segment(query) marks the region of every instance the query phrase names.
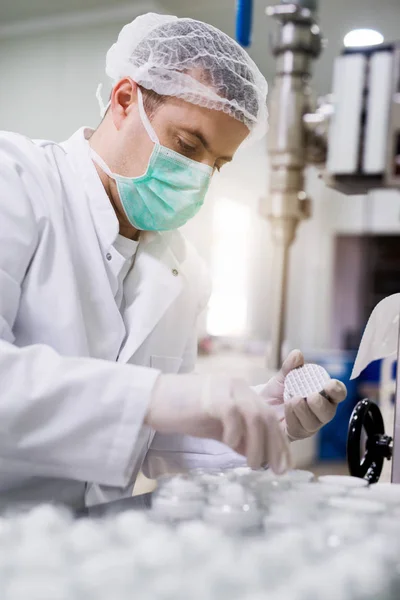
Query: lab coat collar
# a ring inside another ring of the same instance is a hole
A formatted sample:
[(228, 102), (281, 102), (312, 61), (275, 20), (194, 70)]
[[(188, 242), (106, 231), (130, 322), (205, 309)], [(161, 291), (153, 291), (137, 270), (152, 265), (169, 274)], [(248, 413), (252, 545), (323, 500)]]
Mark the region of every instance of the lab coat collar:
[(83, 127), (73, 134), (62, 146), (67, 153), (85, 186), (85, 191), (89, 199), (89, 204), (92, 215), (99, 240), (103, 250), (107, 252), (114, 242), (119, 232), (119, 222), (90, 155), (90, 148), (88, 140), (93, 130), (87, 127)]

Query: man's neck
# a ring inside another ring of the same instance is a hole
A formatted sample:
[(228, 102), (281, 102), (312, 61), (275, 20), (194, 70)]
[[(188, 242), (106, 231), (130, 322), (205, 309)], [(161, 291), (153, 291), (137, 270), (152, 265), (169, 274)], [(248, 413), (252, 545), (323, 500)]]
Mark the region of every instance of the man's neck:
[[(133, 227), (127, 218), (120, 201), (115, 199), (118, 195), (118, 192), (110, 177), (95, 163), (94, 164), (96, 169), (119, 223), (119, 232), (122, 236), (133, 240), (138, 241), (140, 236), (140, 231)], [(101, 156), (101, 146), (96, 139), (96, 130), (91, 137), (89, 143), (97, 153)]]

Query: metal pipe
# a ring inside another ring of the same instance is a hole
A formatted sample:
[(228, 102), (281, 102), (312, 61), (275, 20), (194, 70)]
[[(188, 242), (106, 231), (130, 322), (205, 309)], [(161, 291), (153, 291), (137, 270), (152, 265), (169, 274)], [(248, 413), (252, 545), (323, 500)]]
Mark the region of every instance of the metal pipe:
[(286, 295), (289, 259), (289, 246), (286, 244), (277, 244), (274, 253), (274, 270), (272, 277), (276, 291), (272, 297), (274, 303), (272, 306), (272, 314), (277, 315), (277, 319), (272, 322), (271, 335), (271, 354), (269, 357), (269, 368), (278, 369), (281, 362), (282, 334), (284, 330), (284, 322), (286, 310)]
[(278, 32), (272, 44), (273, 53), (276, 58), (276, 72), (270, 99), (270, 128), (268, 144), (268, 150), (270, 161), (270, 177), (268, 197), (261, 208), (261, 213), (270, 220), (274, 250), (274, 258), (271, 285), (272, 308), (271, 312), (272, 332), (272, 344), (268, 367), (275, 369), (280, 367), (281, 361), (281, 351), (285, 333), (285, 315), (289, 258), (290, 247), (294, 240), (298, 223), (309, 214), (310, 204), (304, 191), (304, 169), (306, 165), (307, 145), (304, 116), (310, 109), (310, 94), (308, 84), (311, 74), (311, 63), (321, 52), (321, 35), (315, 21), (316, 0), (299, 0), (289, 3), (282, 0), (281, 4), (267, 8), (267, 14), (279, 20)]

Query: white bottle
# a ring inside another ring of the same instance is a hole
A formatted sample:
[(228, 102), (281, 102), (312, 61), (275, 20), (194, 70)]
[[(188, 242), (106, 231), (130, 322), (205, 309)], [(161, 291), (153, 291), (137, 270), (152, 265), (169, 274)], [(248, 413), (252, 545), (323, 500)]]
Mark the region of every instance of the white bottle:
[(203, 516), (205, 521), (218, 527), (228, 532), (233, 533), (252, 531), (260, 529), (262, 522), (262, 513), (254, 495), (238, 483), (230, 483), (224, 486), (220, 486), (215, 492), (209, 496), (208, 501), (204, 508)]
[(177, 476), (164, 483), (153, 493), (151, 516), (158, 520), (176, 522), (200, 518), (202, 513), (205, 501), (205, 493), (203, 487), (195, 481)]

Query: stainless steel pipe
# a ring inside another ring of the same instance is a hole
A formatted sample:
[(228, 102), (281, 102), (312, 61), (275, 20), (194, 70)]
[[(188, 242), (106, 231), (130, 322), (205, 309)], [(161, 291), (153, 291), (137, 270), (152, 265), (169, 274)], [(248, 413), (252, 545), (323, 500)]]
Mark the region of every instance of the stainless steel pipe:
[(271, 284), (272, 294), (271, 313), (271, 353), (268, 360), (270, 368), (279, 368), (282, 358), (281, 354), (285, 333), (285, 317), (290, 247), (294, 240), (298, 223), (309, 214), (310, 204), (304, 191), (304, 173), (307, 157), (307, 134), (303, 116), (310, 111), (310, 97), (309, 84), (312, 62), (321, 53), (322, 41), (320, 31), (315, 21), (316, 0), (301, 0), (289, 3), (282, 0), (281, 4), (267, 7), (267, 15), (278, 20), (278, 31), (272, 43), (273, 54), (276, 58), (276, 72), (270, 97), (270, 128), (268, 142), (268, 151), (270, 162), (270, 177), (268, 195), (261, 207), (261, 213), (270, 221), (274, 248), (273, 270)]

